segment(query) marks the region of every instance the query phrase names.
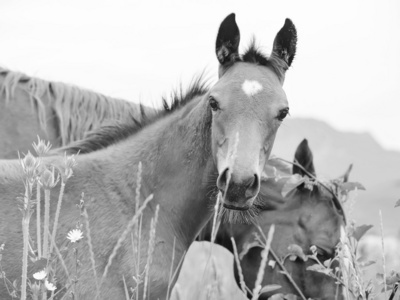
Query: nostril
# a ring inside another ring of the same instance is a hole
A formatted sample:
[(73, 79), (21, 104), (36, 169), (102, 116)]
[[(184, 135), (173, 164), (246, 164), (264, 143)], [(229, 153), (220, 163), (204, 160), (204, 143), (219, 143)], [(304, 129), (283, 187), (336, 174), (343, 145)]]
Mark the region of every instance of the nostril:
[(220, 191), (224, 193), (226, 189), (227, 181), (228, 176), (229, 168), (226, 168), (218, 177), (217, 182), (217, 186)]
[(246, 194), (246, 198), (251, 198), (257, 195), (259, 191), (260, 184), (259, 182), (259, 178), (257, 174), (254, 174), (253, 178), (250, 180), (249, 180), (246, 191), (245, 196)]

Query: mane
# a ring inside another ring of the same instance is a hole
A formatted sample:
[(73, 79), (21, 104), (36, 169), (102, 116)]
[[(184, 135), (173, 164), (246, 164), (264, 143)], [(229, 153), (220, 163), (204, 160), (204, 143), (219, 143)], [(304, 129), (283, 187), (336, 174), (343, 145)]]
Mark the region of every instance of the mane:
[[(56, 116), (56, 126), (59, 130), (62, 145), (64, 146), (72, 142), (83, 138), (86, 132), (99, 127), (109, 121), (117, 119), (125, 122), (138, 117), (140, 114), (140, 108), (138, 104), (110, 97), (85, 89), (79, 87), (58, 82), (50, 82), (34, 77), (30, 77), (22, 73), (0, 68), (0, 76), (4, 77), (3, 82), (0, 88), (0, 96), (4, 96), (7, 105), (13, 98), (17, 87), (27, 92), (32, 105), (36, 110), (41, 128), (45, 130), (48, 117), (46, 114), (46, 106), (49, 106)], [(48, 103), (44, 100), (47, 98), (51, 100)]]
[(256, 44), (256, 39), (253, 37), (248, 47), (245, 51), (243, 55), (237, 57), (236, 61), (240, 61), (245, 62), (257, 64), (269, 67), (274, 71), (280, 80), (284, 79), (285, 72), (289, 67), (287, 63), (283, 60), (278, 58), (273, 52), (269, 57), (262, 52)]
[(133, 117), (127, 122), (115, 122), (112, 124), (103, 126), (90, 132), (81, 140), (56, 150), (58, 152), (67, 152), (68, 154), (87, 153), (93, 152), (102, 149), (126, 139), (135, 134), (143, 128), (172, 113), (185, 105), (194, 99), (207, 93), (209, 89), (209, 85), (207, 80), (205, 80), (203, 74), (201, 74), (193, 79), (185, 92), (183, 92), (182, 86), (172, 92), (170, 97), (170, 101), (164, 97), (162, 99), (163, 108), (150, 114), (145, 110), (143, 105), (140, 105), (140, 119)]

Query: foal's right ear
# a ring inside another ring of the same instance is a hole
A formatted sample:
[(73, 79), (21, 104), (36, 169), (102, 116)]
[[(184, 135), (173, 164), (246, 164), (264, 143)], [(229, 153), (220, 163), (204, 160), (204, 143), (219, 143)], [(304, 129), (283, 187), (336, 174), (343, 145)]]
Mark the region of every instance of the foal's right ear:
[[(295, 162), (296, 162), (302, 166), (306, 171), (314, 176), (316, 176), (315, 170), (313, 162), (313, 155), (310, 148), (309, 148), (307, 139), (304, 139), (299, 145), (296, 150), (295, 155)], [(293, 169), (292, 173), (295, 174), (299, 174), (302, 176), (307, 175), (305, 171), (299, 167), (295, 165), (293, 165)]]
[(233, 13), (228, 15), (221, 24), (218, 33), (216, 41), (216, 55), (221, 65), (225, 65), (236, 61), (239, 55), (238, 50), (240, 39), (240, 32), (235, 20), (235, 14)]

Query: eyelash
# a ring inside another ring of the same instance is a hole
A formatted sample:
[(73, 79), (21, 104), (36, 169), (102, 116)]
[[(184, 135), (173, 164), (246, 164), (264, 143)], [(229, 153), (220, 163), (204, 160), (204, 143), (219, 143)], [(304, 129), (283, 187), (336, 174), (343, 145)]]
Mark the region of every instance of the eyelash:
[(212, 97), (210, 96), (209, 100), (209, 104), (210, 106), (213, 111), (216, 111), (220, 109), (219, 106), (218, 102)]

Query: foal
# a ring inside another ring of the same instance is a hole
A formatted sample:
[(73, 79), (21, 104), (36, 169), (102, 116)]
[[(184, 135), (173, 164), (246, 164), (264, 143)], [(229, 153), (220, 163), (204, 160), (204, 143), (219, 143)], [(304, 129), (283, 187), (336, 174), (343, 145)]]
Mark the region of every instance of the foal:
[[(76, 222), (76, 205), (83, 191), (88, 202), (87, 207), (97, 274), (102, 274), (115, 245), (135, 212), (135, 195), (138, 166), (142, 162), (140, 202), (153, 194), (153, 199), (143, 213), (142, 240), (149, 241), (150, 220), (159, 205), (159, 212), (153, 258), (149, 274), (150, 299), (164, 299), (176, 280), (169, 281), (172, 253), (174, 253), (173, 270), (177, 269), (180, 260), (196, 236), (211, 216), (209, 194), (222, 193), (222, 205), (228, 210), (245, 212), (251, 210), (260, 189), (261, 172), (269, 155), (278, 129), (288, 112), (288, 103), (282, 87), (286, 70), (291, 65), (296, 49), (297, 35), (293, 24), (288, 18), (275, 38), (272, 55), (268, 58), (255, 48), (254, 44), (241, 56), (238, 52), (240, 33), (233, 13), (221, 23), (216, 42), (216, 53), (219, 63), (219, 81), (209, 89), (199, 81), (195, 81), (186, 96), (180, 97), (170, 106), (146, 122), (103, 127), (83, 140), (60, 150), (60, 154), (65, 151), (69, 154), (80, 152), (76, 159), (77, 163), (73, 176), (67, 183), (60, 215), (57, 245), (65, 243), (65, 235)], [(15, 200), (23, 191), (21, 169), (17, 161), (0, 162), (0, 243), (6, 243), (2, 265), (9, 278), (17, 278), (21, 271), (21, 254), (22, 250), (20, 216)], [(98, 288), (102, 299), (125, 298), (123, 277), (128, 287), (135, 285), (131, 272), (135, 261), (130, 240), (124, 240), (110, 269), (107, 277)], [(93, 276), (89, 246), (82, 242), (78, 257), (81, 264), (80, 282), (75, 289), (78, 299), (94, 299), (100, 278)], [(44, 159), (45, 163), (55, 165), (63, 170), (63, 156), (55, 156)], [(76, 259), (71, 253), (64, 257), (66, 267), (72, 272), (76, 267)], [(146, 263), (148, 250), (143, 242), (140, 251), (142, 271)], [(57, 275), (61, 286), (68, 282), (64, 271), (58, 270)], [(30, 226), (31, 237), (36, 235), (35, 226)], [(2, 298), (8, 292), (0, 285)], [(36, 222), (33, 214), (31, 224)]]

